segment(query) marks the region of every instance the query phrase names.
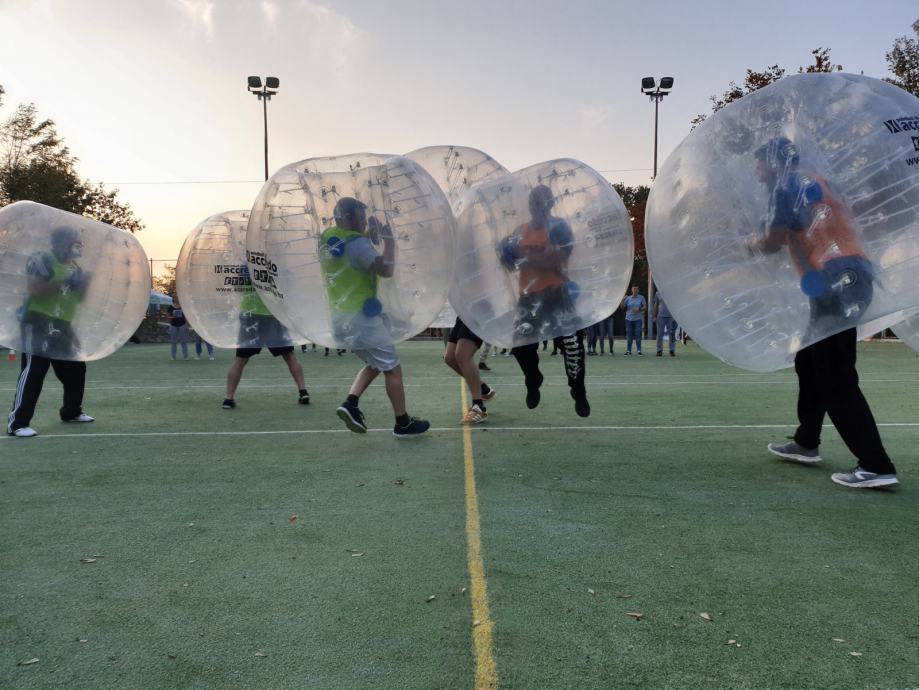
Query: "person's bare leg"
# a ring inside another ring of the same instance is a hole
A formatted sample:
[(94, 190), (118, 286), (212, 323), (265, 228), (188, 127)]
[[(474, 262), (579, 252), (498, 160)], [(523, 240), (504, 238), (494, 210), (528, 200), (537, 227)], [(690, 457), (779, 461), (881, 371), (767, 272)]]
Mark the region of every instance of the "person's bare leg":
[(239, 384), (244, 369), (248, 361), (248, 358), (236, 357), (229, 370), (227, 376), (226, 398), (230, 400), (234, 400), (235, 392)]
[(289, 370), (297, 385), (299, 391), (305, 389), (304, 373), (301, 365), (293, 352), (282, 355), (283, 359), (287, 365)]
[(394, 413), (397, 418), (406, 414), (406, 407), (403, 378), (401, 364), (384, 373), (386, 391), (391, 403)]
[(458, 365), (456, 352), (458, 344), (450, 342), (447, 345), (443, 358), (444, 363), (459, 375), (462, 376), (462, 371)]
[(474, 342), (464, 338), (459, 340), (456, 347), (455, 358), (459, 369), (469, 389), (472, 400), (482, 399), (482, 382), (477, 365), (475, 362), (475, 356), (477, 348)]
[(359, 398), (380, 373), (378, 370), (365, 365), (357, 374), (348, 393)]

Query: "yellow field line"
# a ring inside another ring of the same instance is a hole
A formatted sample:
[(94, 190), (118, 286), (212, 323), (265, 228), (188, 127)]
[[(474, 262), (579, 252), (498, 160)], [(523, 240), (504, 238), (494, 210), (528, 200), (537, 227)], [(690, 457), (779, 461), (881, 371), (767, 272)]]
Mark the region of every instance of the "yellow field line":
[[(497, 673), (493, 653), (493, 643), (492, 638), (493, 626), (488, 605), (486, 580), (482, 555), (478, 506), (475, 477), (475, 468), (470, 429), (468, 425), (463, 428), (466, 512), (467, 554), (473, 617), (472, 635), (475, 658), (475, 690), (495, 690), (498, 685)], [(468, 409), (465, 382), (461, 379), (460, 383), (461, 389), (462, 414)]]

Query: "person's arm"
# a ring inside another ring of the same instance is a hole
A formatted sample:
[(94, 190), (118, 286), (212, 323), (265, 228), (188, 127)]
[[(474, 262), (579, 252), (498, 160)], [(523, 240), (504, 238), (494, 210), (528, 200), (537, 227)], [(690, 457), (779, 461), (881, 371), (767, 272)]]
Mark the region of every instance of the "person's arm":
[(385, 278), (393, 276), (394, 260), (394, 240), (390, 232), (388, 238), (383, 235), (383, 255), (379, 254), (374, 248), (369, 238), (365, 237), (360, 237), (347, 242), (345, 249), (345, 254), (351, 266), (361, 272), (375, 274)]
[(659, 312), (660, 304), (660, 300), (656, 298), (655, 299), (653, 309), (653, 317), (656, 321), (657, 320)]
[(764, 225), (760, 235), (747, 241), (748, 251), (757, 251), (768, 254), (776, 253), (787, 244), (789, 233), (806, 228), (808, 220), (804, 217), (804, 208), (799, 201), (798, 179), (792, 176), (783, 186), (777, 187), (773, 194), (771, 202), (771, 217)]
[(383, 255), (378, 255), (371, 265), (370, 270), (381, 277), (386, 278), (392, 277), (394, 272), (395, 258), (395, 243), (391, 228), (388, 224), (382, 226), (375, 217), (371, 216), (368, 220), (368, 224), (372, 238), (382, 241), (383, 247)]
[(61, 288), (61, 282), (53, 279), (54, 278), (49, 259), (44, 255), (37, 255), (29, 258), (27, 265), (27, 291), (30, 296), (39, 297), (46, 297), (59, 293)]

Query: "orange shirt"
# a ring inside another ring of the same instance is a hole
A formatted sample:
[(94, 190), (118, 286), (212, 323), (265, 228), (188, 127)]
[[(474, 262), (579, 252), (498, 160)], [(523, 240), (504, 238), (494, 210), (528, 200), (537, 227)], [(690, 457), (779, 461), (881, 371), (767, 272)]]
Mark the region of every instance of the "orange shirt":
[(526, 260), (531, 257), (536, 257), (547, 252), (551, 247), (547, 227), (533, 227), (532, 222), (526, 222), (519, 230), (520, 239), (517, 244), (517, 251), (519, 258), (523, 260), (520, 267), (519, 283), (520, 293), (525, 294), (540, 292), (551, 287), (559, 287), (565, 285), (565, 278), (560, 269), (555, 270), (535, 267)]

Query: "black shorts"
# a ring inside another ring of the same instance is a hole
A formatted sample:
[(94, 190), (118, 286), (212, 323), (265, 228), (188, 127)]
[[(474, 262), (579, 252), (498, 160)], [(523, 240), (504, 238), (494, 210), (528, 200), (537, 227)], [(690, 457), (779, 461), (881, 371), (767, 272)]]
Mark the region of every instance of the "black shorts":
[[(259, 347), (255, 348), (236, 348), (236, 357), (247, 359), (262, 352), (263, 347)], [(276, 357), (285, 355), (294, 351), (293, 346), (282, 346), (278, 347), (269, 347), (267, 348), (272, 355)]]
[(473, 342), (478, 349), (483, 344), (483, 340), (479, 337), (466, 326), (459, 317), (458, 317), (450, 333), (448, 340), (448, 342), (456, 344), (461, 339), (465, 339)]

